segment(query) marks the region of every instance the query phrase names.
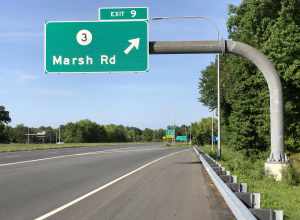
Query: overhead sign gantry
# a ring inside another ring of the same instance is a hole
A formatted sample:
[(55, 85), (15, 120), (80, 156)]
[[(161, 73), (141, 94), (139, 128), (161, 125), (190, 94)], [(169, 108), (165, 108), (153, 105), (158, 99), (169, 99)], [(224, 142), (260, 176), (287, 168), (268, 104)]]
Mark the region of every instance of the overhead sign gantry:
[[(146, 19), (133, 19), (138, 16), (145, 18), (143, 12), (131, 11), (135, 8), (113, 8), (100, 11), (100, 18), (105, 20), (89, 22), (47, 22), (45, 26), (45, 73), (86, 73), (109, 72), (132, 72), (147, 71), (149, 67), (149, 50), (151, 54), (188, 54), (211, 53), (232, 53), (246, 58), (256, 65), (263, 75), (268, 85), (270, 95), (271, 153), (265, 165), (265, 169), (267, 173), (275, 176), (278, 180), (282, 178), (282, 171), (287, 165), (288, 159), (284, 152), (283, 113), (283, 104), (282, 87), (279, 75), (273, 65), (266, 56), (254, 48), (244, 43), (229, 40), (207, 41), (181, 41), (149, 42), (148, 31), (148, 9), (146, 15)], [(112, 18), (114, 16), (119, 17), (119, 19)]]

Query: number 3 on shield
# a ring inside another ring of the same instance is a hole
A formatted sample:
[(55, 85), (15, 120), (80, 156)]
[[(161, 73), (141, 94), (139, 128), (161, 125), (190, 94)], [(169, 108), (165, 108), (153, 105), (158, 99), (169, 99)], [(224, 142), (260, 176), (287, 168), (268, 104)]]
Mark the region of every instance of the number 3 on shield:
[(76, 38), (76, 39), (78, 43), (79, 44), (83, 46), (85, 46), (89, 45), (92, 41), (92, 33), (88, 30), (81, 30), (77, 33)]

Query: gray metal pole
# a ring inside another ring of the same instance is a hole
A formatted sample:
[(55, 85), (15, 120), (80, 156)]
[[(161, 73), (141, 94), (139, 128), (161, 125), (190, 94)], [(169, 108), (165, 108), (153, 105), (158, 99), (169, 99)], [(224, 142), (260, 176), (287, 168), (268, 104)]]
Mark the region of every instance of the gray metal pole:
[(191, 54), (208, 53), (206, 54), (215, 53), (221, 53), (221, 52), (225, 53), (225, 42), (227, 41), (157, 41), (155, 42), (150, 42), (149, 45), (150, 54)]
[(59, 124), (59, 143), (61, 143), (61, 129)]
[(192, 124), (191, 123), (189, 130), (189, 144), (191, 145), (192, 144), (191, 133), (192, 128)]
[(212, 118), (211, 123), (211, 128), (212, 126), (211, 133), (211, 151), (215, 150), (214, 149), (214, 112), (212, 109), (212, 113), (211, 120)]
[(284, 153), (284, 132), (283, 125), (284, 127), (283, 116), (283, 102), (282, 87), (279, 75), (273, 65), (266, 56), (256, 49), (244, 43), (231, 41), (227, 41), (227, 48), (228, 52), (236, 54), (248, 59), (254, 63), (262, 73), (267, 83), (269, 91), (270, 99), (270, 117), (271, 127), (270, 125), (271, 133), (271, 153), (269, 159), (270, 162), (286, 162), (287, 159)]
[(175, 121), (174, 124), (174, 128), (173, 126), (174, 130), (174, 135), (173, 140), (173, 144), (175, 144), (176, 140), (176, 130)]
[[(218, 43), (220, 40), (221, 32), (214, 20), (208, 17), (204, 16), (174, 16), (170, 17), (155, 17), (151, 18), (151, 21), (171, 20), (204, 20), (211, 24), (213, 26), (217, 33), (217, 37)], [(218, 111), (219, 112), (217, 116), (218, 118), (218, 125), (217, 123), (218, 131), (218, 139), (217, 156), (219, 160), (221, 157), (221, 135), (220, 116), (220, 97), (220, 73), (219, 58), (219, 54), (217, 54), (217, 77), (218, 85), (217, 89), (218, 101), (217, 105)], [(213, 147), (213, 141), (212, 143), (212, 149)]]
[(219, 58), (219, 54), (217, 54), (217, 88), (218, 86), (217, 93), (217, 102), (218, 120), (217, 125), (218, 129), (218, 133), (217, 150), (217, 158), (220, 159), (221, 159), (221, 122), (220, 124), (221, 119), (220, 110), (221, 106), (220, 99), (220, 71)]
[[(185, 127), (185, 132), (187, 138), (188, 136), (187, 127)], [(188, 142), (188, 137), (186, 140), (186, 145)]]
[(28, 126), (28, 131), (27, 144), (30, 144), (30, 130)]
[(267, 82), (270, 95), (270, 100), (271, 144), (271, 154), (269, 158), (269, 162), (285, 162), (286, 157), (284, 153), (283, 137), (283, 107), (282, 88), (279, 76), (273, 65), (266, 56), (256, 49), (246, 44), (239, 42), (227, 40), (223, 40), (221, 41), (168, 41), (150, 42), (149, 49), (151, 54), (188, 54), (211, 53), (223, 53), (227, 52), (241, 56), (253, 62), (263, 74), (263, 75)]

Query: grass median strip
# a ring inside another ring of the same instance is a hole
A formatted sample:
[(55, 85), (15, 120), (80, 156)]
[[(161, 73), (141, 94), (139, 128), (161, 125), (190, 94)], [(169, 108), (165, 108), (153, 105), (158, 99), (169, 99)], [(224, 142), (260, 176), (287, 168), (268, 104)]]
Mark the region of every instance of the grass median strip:
[(160, 142), (122, 142), (118, 143), (114, 142), (115, 143), (74, 143), (54, 144), (0, 144), (0, 153), (3, 152), (12, 152), (21, 151), (42, 150), (51, 149), (70, 148), (91, 147), (99, 147), (112, 146), (121, 145), (123, 144), (130, 145), (147, 144), (160, 143), (161, 145), (173, 147), (185, 147), (188, 145), (186, 144), (175, 144), (167, 145), (166, 143)]
[(111, 146), (125, 144), (142, 144), (142, 142), (138, 142), (140, 143), (75, 143), (55, 144), (0, 144), (0, 152), (8, 152), (23, 151), (40, 150), (51, 149), (70, 148), (88, 147), (92, 147)]

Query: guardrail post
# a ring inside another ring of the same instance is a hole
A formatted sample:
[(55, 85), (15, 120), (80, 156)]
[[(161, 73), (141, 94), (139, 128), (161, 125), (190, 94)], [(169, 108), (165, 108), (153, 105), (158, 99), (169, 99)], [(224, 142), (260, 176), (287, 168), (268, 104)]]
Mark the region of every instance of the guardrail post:
[(241, 192), (247, 192), (248, 190), (248, 188), (247, 183), (241, 183)]
[(252, 193), (252, 207), (258, 209), (260, 208), (261, 200), (261, 194), (259, 193)]
[(284, 219), (284, 215), (283, 210), (274, 210), (275, 220), (283, 220)]

